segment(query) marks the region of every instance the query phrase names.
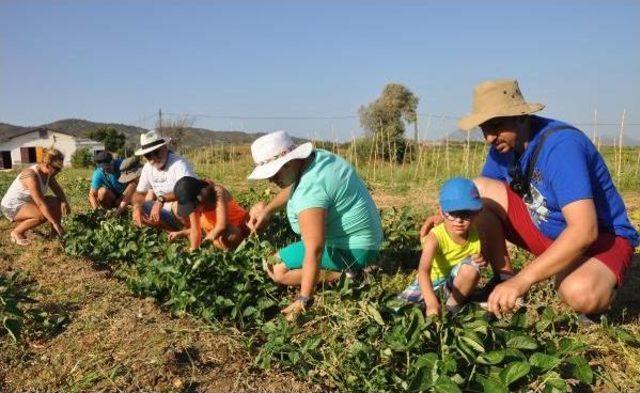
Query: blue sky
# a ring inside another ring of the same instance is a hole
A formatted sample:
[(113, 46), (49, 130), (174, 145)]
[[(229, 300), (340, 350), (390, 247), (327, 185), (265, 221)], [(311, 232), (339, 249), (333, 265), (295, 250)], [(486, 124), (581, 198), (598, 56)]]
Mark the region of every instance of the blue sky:
[[(42, 2), (4, 0), (0, 4), (0, 121), (20, 125), (36, 125), (68, 117), (152, 127), (158, 107), (169, 114), (190, 113), (195, 126), (252, 131), (286, 129), (299, 136), (346, 139), (361, 133), (357, 117), (329, 119), (320, 117), (356, 116), (358, 107), (375, 99), (387, 82), (403, 83), (420, 97), (420, 132), (430, 138), (455, 130), (455, 121), (438, 115), (461, 115), (470, 111), (472, 86), (485, 79), (515, 76), (528, 100), (547, 104), (544, 114), (573, 122), (591, 122), (597, 107), (600, 122), (618, 123), (623, 109), (627, 109), (627, 123), (640, 123), (640, 2), (492, 2), (312, 2), (100, 1)], [(265, 119), (260, 117), (317, 117), (311, 119)], [(629, 124), (626, 133), (639, 135), (640, 128)], [(616, 126), (600, 126), (603, 132), (615, 130)], [(583, 127), (588, 134), (593, 127)]]

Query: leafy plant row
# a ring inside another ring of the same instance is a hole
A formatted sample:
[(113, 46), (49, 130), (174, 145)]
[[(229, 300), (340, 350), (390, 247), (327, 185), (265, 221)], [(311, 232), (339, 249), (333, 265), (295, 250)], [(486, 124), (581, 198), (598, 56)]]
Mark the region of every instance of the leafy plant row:
[[(174, 314), (187, 313), (236, 327), (245, 334), (249, 348), (256, 354), (256, 365), (264, 369), (288, 369), (325, 387), (349, 391), (425, 391), (453, 392), (466, 391), (506, 392), (528, 388), (548, 392), (564, 392), (578, 384), (592, 384), (594, 373), (586, 358), (587, 348), (583, 343), (562, 333), (572, 322), (568, 315), (556, 315), (548, 309), (518, 311), (509, 319), (498, 321), (490, 319), (482, 309), (470, 305), (454, 316), (446, 314), (442, 322), (426, 318), (419, 308), (398, 303), (396, 277), (385, 273), (366, 277), (355, 282), (345, 276), (336, 284), (320, 289), (315, 306), (296, 323), (287, 323), (278, 312), (292, 298), (286, 290), (273, 284), (261, 270), (262, 261), (272, 255), (276, 248), (293, 239), (284, 218), (275, 216), (265, 238), (252, 237), (233, 253), (225, 253), (207, 248), (192, 253), (184, 252), (184, 245), (167, 243), (164, 236), (150, 229), (138, 229), (125, 220), (107, 218), (103, 212), (74, 215), (67, 225), (65, 249), (68, 254), (87, 257), (95, 263), (112, 267), (136, 295), (154, 297)], [(410, 210), (384, 212), (383, 222), (387, 241), (382, 259), (390, 269), (392, 261), (416, 254), (415, 223)]]

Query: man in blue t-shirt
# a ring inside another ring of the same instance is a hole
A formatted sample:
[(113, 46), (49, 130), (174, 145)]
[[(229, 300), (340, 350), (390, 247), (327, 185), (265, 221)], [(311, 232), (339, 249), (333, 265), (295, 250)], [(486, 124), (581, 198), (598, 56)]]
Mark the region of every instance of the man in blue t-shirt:
[(474, 89), (473, 112), (459, 122), (460, 129), (468, 131), (479, 126), (491, 148), (480, 178), (474, 181), (486, 203), (482, 218), (478, 220), (482, 236), (493, 239), (502, 237), (534, 254), (535, 258), (515, 275), (511, 269), (504, 242), (488, 242), (495, 246), (483, 251), (497, 274), (489, 287), (492, 291), (488, 299), (488, 310), (498, 315), (512, 310), (520, 297), (526, 294), (533, 284), (555, 276), (557, 289), (563, 301), (577, 311), (586, 314), (602, 313), (609, 308), (617, 287), (622, 284), (634, 250), (639, 242), (638, 233), (628, 219), (624, 202), (616, 189), (604, 160), (592, 143), (581, 131), (566, 123), (533, 115), (545, 106), (525, 102), (516, 80), (495, 80), (481, 83)]
[(117, 207), (122, 199), (125, 189), (127, 185), (119, 182), (120, 172), (119, 168), (122, 160), (113, 158), (112, 154), (105, 151), (96, 153), (94, 160), (96, 166), (92, 175), (90, 191), (89, 192), (89, 201), (93, 209), (102, 208), (109, 209)]

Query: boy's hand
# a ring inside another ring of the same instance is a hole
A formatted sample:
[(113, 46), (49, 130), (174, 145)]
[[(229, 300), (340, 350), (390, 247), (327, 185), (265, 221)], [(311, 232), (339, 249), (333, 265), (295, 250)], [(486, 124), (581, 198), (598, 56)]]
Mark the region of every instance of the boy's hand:
[(472, 263), (476, 265), (477, 267), (481, 269), (486, 267), (487, 266), (487, 262), (482, 255), (483, 254), (473, 254), (471, 257), (471, 259)]
[(440, 301), (439, 303), (438, 299), (434, 299), (429, 301), (425, 300), (426, 309), (425, 312), (427, 317), (431, 316), (440, 317), (442, 313)]

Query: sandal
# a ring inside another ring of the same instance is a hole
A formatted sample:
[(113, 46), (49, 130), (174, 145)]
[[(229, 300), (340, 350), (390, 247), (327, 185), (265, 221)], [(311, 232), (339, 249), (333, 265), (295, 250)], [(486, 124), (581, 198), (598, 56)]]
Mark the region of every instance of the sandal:
[(13, 231), (11, 233), (10, 231), (10, 236), (11, 242), (20, 246), (26, 246), (30, 244), (30, 241), (25, 237), (26, 238), (22, 238), (18, 237)]

